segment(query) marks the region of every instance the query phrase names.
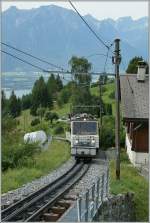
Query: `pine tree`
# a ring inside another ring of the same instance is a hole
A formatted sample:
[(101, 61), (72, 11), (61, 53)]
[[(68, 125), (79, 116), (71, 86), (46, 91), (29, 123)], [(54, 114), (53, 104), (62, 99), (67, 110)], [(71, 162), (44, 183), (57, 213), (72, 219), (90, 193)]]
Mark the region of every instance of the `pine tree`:
[(43, 77), (41, 76), (35, 83), (32, 90), (32, 102), (31, 113), (36, 114), (36, 112), (37, 108), (41, 106), (41, 107), (45, 107), (49, 106), (49, 100), (47, 88), (46, 84)]
[(59, 75), (57, 75), (56, 80), (57, 90), (59, 91), (63, 89), (63, 84), (61, 79)]
[(18, 100), (13, 90), (9, 99), (9, 103), (8, 108), (10, 115), (14, 118), (20, 115), (21, 111), (21, 102), (19, 98)]

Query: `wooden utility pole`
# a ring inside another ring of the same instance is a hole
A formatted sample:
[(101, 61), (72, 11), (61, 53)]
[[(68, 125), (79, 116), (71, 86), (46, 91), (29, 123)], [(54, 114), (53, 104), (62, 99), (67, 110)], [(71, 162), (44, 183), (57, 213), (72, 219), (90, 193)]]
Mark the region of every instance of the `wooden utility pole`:
[(101, 83), (102, 85), (101, 80), (101, 74), (99, 77), (99, 88), (100, 102), (100, 126), (102, 126), (102, 88)]
[(103, 145), (102, 144), (102, 88), (101, 83), (102, 85), (101, 80), (101, 74), (99, 77), (99, 88), (100, 102), (100, 119), (99, 134), (100, 139), (99, 142), (99, 146)]
[(116, 179), (119, 180), (120, 178), (120, 83), (119, 70), (119, 66), (121, 61), (120, 50), (120, 39), (115, 39), (115, 49), (114, 53), (115, 55), (113, 59), (114, 59), (115, 69), (115, 93), (116, 107), (115, 130), (115, 136), (116, 154)]

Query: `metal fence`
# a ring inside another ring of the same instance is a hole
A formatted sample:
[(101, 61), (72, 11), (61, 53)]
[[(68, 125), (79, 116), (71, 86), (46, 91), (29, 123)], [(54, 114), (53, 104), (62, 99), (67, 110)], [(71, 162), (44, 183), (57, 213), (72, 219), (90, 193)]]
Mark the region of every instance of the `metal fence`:
[(77, 210), (78, 222), (91, 222), (97, 213), (102, 203), (103, 199), (107, 197), (108, 195), (109, 176), (109, 169), (107, 169), (106, 174), (105, 172), (102, 176), (97, 178), (96, 180), (89, 189), (87, 189), (85, 193), (79, 196), (77, 200)]

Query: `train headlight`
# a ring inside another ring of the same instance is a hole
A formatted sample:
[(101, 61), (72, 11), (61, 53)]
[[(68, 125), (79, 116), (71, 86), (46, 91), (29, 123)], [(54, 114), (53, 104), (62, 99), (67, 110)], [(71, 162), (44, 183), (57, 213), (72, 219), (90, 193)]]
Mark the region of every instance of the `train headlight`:
[(76, 143), (74, 144), (76, 144), (80, 143), (79, 142), (78, 138), (77, 140), (76, 138), (74, 142)]
[(95, 144), (95, 139), (92, 139), (91, 142), (93, 144)]

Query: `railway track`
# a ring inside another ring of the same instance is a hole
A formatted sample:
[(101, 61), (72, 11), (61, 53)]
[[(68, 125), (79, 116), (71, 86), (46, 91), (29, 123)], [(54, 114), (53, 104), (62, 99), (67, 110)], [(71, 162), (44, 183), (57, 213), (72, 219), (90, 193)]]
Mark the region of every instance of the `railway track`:
[(65, 212), (67, 208), (69, 208), (71, 201), (66, 200), (65, 195), (70, 188), (85, 174), (88, 169), (89, 165), (82, 163), (78, 163), (80, 164), (76, 164), (62, 176), (51, 183), (30, 195), (22, 200), (17, 202), (9, 207), (5, 209), (1, 212), (1, 216), (2, 222), (17, 222), (17, 221), (21, 222), (26, 221), (26, 222), (33, 221), (55, 221)]

